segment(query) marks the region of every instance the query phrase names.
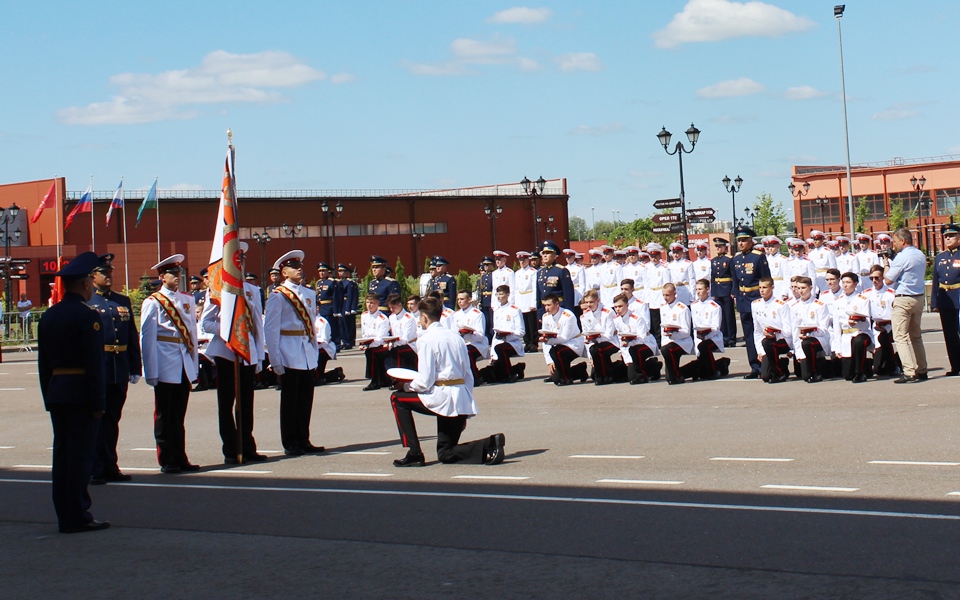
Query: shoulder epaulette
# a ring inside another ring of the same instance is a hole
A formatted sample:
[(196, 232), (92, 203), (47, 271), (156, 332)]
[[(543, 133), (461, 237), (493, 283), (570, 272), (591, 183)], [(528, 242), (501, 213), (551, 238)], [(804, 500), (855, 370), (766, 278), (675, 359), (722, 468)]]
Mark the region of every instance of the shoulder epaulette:
[(818, 299), (814, 299), (813, 302), (815, 304), (820, 305), (824, 305), (824, 303)]
[(763, 301), (762, 298), (757, 298), (759, 299), (755, 299), (752, 303), (755, 303)]
[(677, 305), (677, 307), (682, 309), (683, 308), (687, 308), (687, 306), (681, 302), (678, 302)]
[(765, 254), (761, 251), (756, 249), (754, 249), (750, 252), (753, 254), (761, 255)]

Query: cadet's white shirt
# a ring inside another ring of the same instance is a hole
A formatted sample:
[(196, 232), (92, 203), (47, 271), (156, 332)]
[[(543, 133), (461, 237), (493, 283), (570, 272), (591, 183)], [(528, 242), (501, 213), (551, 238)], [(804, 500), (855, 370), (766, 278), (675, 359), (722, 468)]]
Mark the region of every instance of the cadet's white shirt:
[(655, 310), (660, 308), (664, 303), (662, 292), (663, 285), (667, 280), (667, 267), (661, 263), (654, 263), (649, 263), (645, 272), (646, 277), (645, 282), (645, 296), (644, 300), (648, 303), (650, 310)]
[[(542, 330), (556, 332), (556, 337), (546, 337), (545, 345), (565, 345), (579, 355), (583, 356), (584, 343), (576, 317), (570, 310), (561, 308), (555, 315), (545, 312), (542, 318)], [(543, 353), (547, 365), (554, 363), (549, 351), (545, 349)]]
[(796, 276), (802, 276), (809, 277), (813, 284), (812, 293), (815, 297), (819, 289), (823, 289), (817, 286), (817, 275), (814, 263), (805, 257), (799, 256), (783, 262), (781, 269), (785, 281), (787, 285), (787, 293), (790, 294), (790, 280)]
[(330, 360), (336, 359), (336, 346), (331, 339), (331, 327), (328, 321), (322, 316), (318, 314), (315, 320), (314, 324), (316, 339), (319, 351), (325, 352)]
[[(871, 315), (874, 322), (881, 321), (888, 321), (882, 326), (888, 333), (892, 331), (891, 319), (893, 302), (895, 298), (895, 289), (883, 285), (878, 291), (872, 284), (870, 288), (862, 293), (869, 300), (870, 304)], [(875, 328), (873, 334), (875, 345), (878, 341), (878, 337), (879, 333)]]
[[(422, 404), (437, 415), (448, 417), (476, 415), (478, 411), (473, 396), (474, 381), (468, 352), (465, 344), (458, 334), (436, 323), (431, 323), (419, 340), (418, 374), (414, 380), (404, 385), (406, 390), (417, 393)], [(437, 381), (461, 380), (464, 384), (436, 386)]]
[(612, 306), (614, 297), (620, 293), (620, 283), (623, 277), (621, 266), (615, 261), (601, 263), (596, 269), (598, 274), (600, 302), (602, 306), (607, 307)]
[(698, 258), (692, 261), (694, 272), (694, 292), (695, 290), (695, 281), (701, 279), (705, 279), (711, 282), (712, 266), (711, 260), (708, 256), (704, 258)]
[(822, 290), (827, 288), (824, 278), (825, 271), (830, 268), (837, 268), (836, 257), (832, 250), (831, 250), (824, 245), (819, 248), (812, 248), (807, 252), (807, 256), (814, 264), (817, 278), (816, 281), (817, 289)]
[(417, 349), (418, 329), (419, 331), (418, 323), (411, 313), (403, 308), (400, 313), (394, 314), (392, 312), (388, 318), (391, 336), (400, 338), (392, 343), (392, 347), (396, 347), (409, 345), (416, 353)]
[(637, 298), (642, 297), (642, 293), (645, 286), (645, 277), (644, 273), (646, 268), (644, 264), (639, 262), (633, 263), (628, 263), (622, 266), (622, 274), (624, 279), (632, 279), (634, 282), (634, 294)]
[(872, 283), (869, 279), (869, 270), (871, 267), (879, 264), (879, 257), (877, 253), (871, 250), (856, 252), (858, 262), (860, 279), (860, 289), (866, 291), (872, 287)]
[(485, 330), (485, 317), (481, 311), (475, 307), (471, 306), (465, 310), (457, 310), (452, 317), (456, 325), (455, 329), (459, 332), (467, 329), (472, 330), (468, 333), (461, 333), (465, 343), (472, 345), (480, 352), (483, 358), (489, 358), (489, 342), (484, 334)]
[[(584, 340), (584, 356), (589, 357), (588, 351), (593, 345), (604, 341), (615, 345), (619, 345), (616, 329), (613, 323), (614, 311), (605, 307), (601, 307), (596, 311), (584, 311), (580, 319)], [(598, 333), (600, 337), (592, 337)]]
[(158, 336), (170, 338), (182, 339), (180, 333), (158, 301), (149, 297), (142, 303), (140, 339), (143, 368), (143, 378), (147, 380), (156, 379), (160, 382), (167, 383), (180, 384), (184, 373), (189, 381), (197, 380), (199, 357), (198, 353), (197, 322), (193, 296), (161, 287), (159, 292), (172, 301), (179, 313), (191, 338), (193, 351), (188, 353), (187, 344), (157, 341)]
[(600, 268), (605, 263), (601, 262), (595, 265), (591, 264), (584, 267), (584, 276), (585, 286), (584, 290), (593, 289), (599, 290), (601, 286), (600, 279)]
[[(837, 267), (841, 274), (848, 272), (851, 272), (860, 275), (859, 259), (855, 254), (849, 252), (836, 256)], [(861, 289), (859, 285), (859, 276), (858, 279), (858, 291)]]
[[(263, 321), (263, 311), (260, 299), (260, 290), (257, 286), (244, 282), (244, 294), (246, 303), (250, 310), (252, 321), (252, 334), (250, 340), (251, 363), (243, 362), (247, 365), (254, 364), (258, 373), (261, 369), (261, 364), (265, 357)], [(225, 341), (220, 337), (220, 306), (210, 300), (208, 291), (200, 321), (202, 331), (212, 335), (206, 349), (205, 354), (210, 357), (219, 357), (233, 362), (237, 356), (226, 345)]]
[(700, 329), (709, 328), (710, 332), (702, 337), (698, 335), (696, 339), (697, 354), (699, 355), (699, 342), (707, 340), (712, 340), (716, 345), (720, 353), (724, 352), (723, 336), (720, 330), (721, 324), (721, 311), (720, 307), (711, 297), (704, 301), (697, 299), (691, 305), (691, 311), (693, 327), (695, 332)]
[(695, 280), (693, 265), (689, 259), (684, 258), (678, 261), (673, 261), (667, 264), (667, 278), (664, 280), (672, 283), (676, 286), (677, 300), (689, 306), (694, 298)]
[[(310, 370), (317, 368), (318, 348), (316, 338), (304, 329), (305, 325), (289, 300), (281, 293), (275, 290), (267, 299), (264, 320), (266, 350), (270, 357), (271, 366), (279, 376), (285, 369)], [(294, 292), (299, 298), (313, 322), (316, 315), (315, 291), (286, 279), (281, 285)], [(282, 335), (280, 331), (301, 331), (302, 335)]]
[(390, 319), (378, 310), (373, 313), (365, 310), (361, 315), (361, 338), (373, 338), (371, 342), (365, 345), (369, 348), (374, 348), (383, 345), (383, 339), (390, 336)]
[[(631, 364), (633, 360), (629, 352), (630, 347), (640, 344), (647, 346), (656, 356), (660, 354), (656, 340), (650, 332), (649, 318), (645, 319), (641, 314), (629, 312), (623, 317), (615, 316), (613, 320), (620, 344), (620, 352), (625, 364)], [(623, 334), (635, 334), (636, 338), (629, 340), (623, 340)]]
[[(509, 297), (509, 303), (513, 304), (516, 300), (516, 279), (514, 271), (505, 265), (504, 267), (496, 269), (492, 272), (492, 290), (490, 290), (495, 296), (497, 288), (501, 285), (506, 285), (510, 288)], [(493, 305), (497, 302), (491, 302), (492, 310), (497, 309)]]
[[(862, 295), (856, 293), (852, 295), (841, 294), (832, 305), (833, 313), (833, 333), (831, 343), (832, 348), (840, 357), (851, 357), (851, 343), (853, 338), (862, 333), (868, 334), (871, 338), (870, 346), (873, 346), (872, 323), (870, 316), (870, 300)], [(867, 317), (865, 321), (850, 324), (849, 317), (854, 314)]]
[(536, 310), (536, 288), (537, 270), (529, 266), (523, 267), (515, 272), (515, 279), (516, 291), (514, 303), (522, 312), (528, 312)]
[(805, 301), (799, 298), (791, 305), (791, 316), (793, 336), (793, 349), (797, 359), (805, 359), (805, 354), (802, 347), (801, 330), (810, 327), (816, 327), (817, 330), (807, 335), (816, 338), (820, 343), (826, 355), (829, 356), (831, 352), (830, 340), (831, 334), (831, 321), (829, 313), (829, 307), (824, 303), (816, 299), (811, 295), (809, 299)]
[(790, 294), (790, 276), (788, 272), (789, 267), (785, 257), (779, 253), (766, 256), (771, 275), (774, 281), (774, 297), (781, 299)]
[[(497, 345), (501, 343), (508, 343), (516, 352), (518, 356), (524, 356), (523, 339), (525, 332), (525, 325), (520, 310), (516, 305), (502, 304), (493, 311), (493, 326), (492, 337), (490, 341), (490, 360), (499, 360), (495, 350)], [(502, 339), (496, 337), (496, 331), (511, 332)]]
[[(678, 344), (687, 353), (691, 355), (694, 351), (694, 340), (691, 335), (691, 316), (689, 307), (685, 304), (675, 300), (673, 304), (664, 304), (660, 307), (661, 325), (661, 348), (672, 342)], [(665, 335), (665, 327), (678, 327), (679, 329), (670, 336)]]
[[(585, 290), (586, 281), (585, 268), (581, 265), (575, 263), (564, 266), (570, 274), (574, 292), (574, 304), (578, 306)], [(511, 303), (513, 300), (511, 297)]]
[(428, 272), (421, 275), (419, 281), (419, 296), (424, 297), (429, 293), (429, 289), (432, 278)]
[(765, 354), (762, 342), (767, 328), (777, 329), (776, 339), (784, 339), (792, 351), (794, 340), (792, 330), (792, 317), (789, 307), (783, 300), (773, 297), (768, 301), (758, 298), (752, 302), (751, 307), (754, 323), (754, 342), (757, 353), (761, 356)]

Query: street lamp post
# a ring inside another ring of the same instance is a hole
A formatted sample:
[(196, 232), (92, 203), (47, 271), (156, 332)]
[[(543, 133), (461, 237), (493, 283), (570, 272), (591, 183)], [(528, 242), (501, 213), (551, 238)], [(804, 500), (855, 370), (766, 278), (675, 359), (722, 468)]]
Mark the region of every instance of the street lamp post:
[(668, 148), (671, 140), (672, 134), (663, 127), (661, 131), (656, 135), (668, 156), (677, 154), (679, 161), (680, 185), (681, 213), (681, 221), (683, 225), (683, 242), (685, 247), (689, 245), (687, 226), (684, 183), (682, 161), (682, 155), (685, 153), (692, 153), (699, 138), (700, 131), (692, 123), (689, 129), (685, 132), (691, 145), (689, 151), (683, 146), (682, 142), (678, 141), (672, 153)]
[[(5, 285), (4, 289), (5, 293), (5, 319), (7, 326), (4, 331), (9, 335), (9, 321), (12, 310), (11, 297), (12, 290), (10, 254), (11, 239), (9, 229), (9, 225), (14, 223), (21, 208), (14, 203), (4, 211), (3, 222), (3, 233), (5, 252)], [(19, 228), (14, 231), (14, 240), (18, 240), (22, 233)]]
[(756, 234), (755, 227), (755, 220), (757, 212), (749, 207), (745, 207), (744, 210), (746, 216), (744, 220), (744, 224), (746, 221), (746, 219), (750, 219), (751, 227), (754, 231)]
[(821, 223), (821, 230), (825, 230), (825, 223), (823, 211), (829, 202), (829, 198), (818, 196), (814, 200), (818, 207)]
[(415, 260), (417, 264), (417, 273), (423, 268), (420, 262), (420, 247), (422, 239), (427, 235), (421, 231), (420, 232), (414, 231), (412, 234), (415, 244)]
[(503, 206), (499, 204), (494, 209), (489, 205), (484, 206), (484, 212), (491, 221), (492, 229), (492, 234), (493, 248), (498, 250), (496, 227), (496, 219), (503, 213)]
[(533, 211), (535, 223), (534, 233), (535, 231), (535, 247), (539, 247), (539, 224), (542, 220), (537, 211), (537, 197), (542, 194), (546, 181), (541, 175), (536, 182), (532, 182), (525, 176), (521, 182), (524, 192), (533, 198)]
[(743, 180), (739, 175), (731, 184), (731, 180), (726, 174), (722, 181), (726, 190), (732, 195), (732, 214), (733, 218), (732, 223), (732, 229), (735, 229), (737, 220), (736, 211), (735, 196), (742, 186)]
[(849, 136), (847, 117), (847, 108), (845, 88), (841, 26), (840, 22), (846, 5), (835, 5), (834, 12), (838, 27), (838, 34), (839, 52), (841, 76), (841, 90), (843, 109), (844, 129), (846, 152), (846, 169), (848, 200), (848, 208), (851, 231), (851, 237), (854, 233), (855, 221), (853, 200), (852, 177), (851, 170)]
[(292, 243), (291, 247), (295, 249), (296, 243), (295, 241), (297, 236), (301, 233), (304, 227), (302, 223), (298, 222), (295, 226), (290, 226), (286, 223), (282, 223), (283, 234), (292, 238)]
[(917, 205), (918, 217), (918, 227), (923, 227), (923, 244), (929, 255), (930, 251), (927, 227), (929, 220), (924, 218), (929, 216), (929, 211), (924, 209), (929, 208), (930, 202), (929, 194), (925, 200), (923, 196), (923, 188), (926, 182), (925, 177), (921, 175), (919, 181), (914, 175), (910, 180), (910, 185), (918, 195)]
[(321, 203), (321, 209), (324, 214), (325, 222), (327, 229), (330, 234), (332, 247), (331, 260), (331, 267), (336, 268), (337, 261), (336, 258), (336, 239), (335, 224), (330, 223), (342, 214), (343, 208), (342, 201), (338, 201), (335, 208), (332, 212), (326, 200)]
[[(803, 190), (798, 190), (795, 184), (791, 181), (792, 182), (788, 185), (788, 189), (792, 195), (801, 201), (803, 196), (807, 195), (811, 186), (810, 181), (805, 181), (802, 185)], [(803, 217), (802, 203), (801, 205), (800, 210), (801, 225), (802, 225)], [(821, 210), (821, 222), (822, 220), (822, 208)]]
[(553, 214), (549, 214), (547, 220), (548, 222), (545, 231), (547, 235), (554, 234), (558, 233), (558, 229), (553, 225), (555, 219)]
[(589, 246), (592, 247), (595, 234), (595, 207), (591, 207), (591, 233), (589, 237)]
[(253, 239), (258, 243), (260, 255), (260, 277), (261, 289), (268, 285), (266, 274), (265, 246), (271, 242), (272, 238), (267, 231), (265, 227), (262, 232), (253, 232), (252, 235)]

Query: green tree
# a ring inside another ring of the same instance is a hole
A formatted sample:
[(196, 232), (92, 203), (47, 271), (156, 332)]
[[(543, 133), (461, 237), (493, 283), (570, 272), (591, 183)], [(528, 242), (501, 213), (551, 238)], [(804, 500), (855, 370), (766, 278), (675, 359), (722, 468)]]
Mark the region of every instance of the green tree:
[(401, 296), (401, 300), (405, 303), (411, 292), (407, 279), (403, 265), (399, 256), (398, 255), (395, 265), (395, 272), (394, 276), (400, 288)]
[(904, 227), (907, 221), (916, 217), (916, 211), (912, 210), (909, 211), (905, 210), (904, 204), (901, 202), (892, 201), (890, 204), (890, 209), (887, 220), (889, 230), (893, 231), (901, 227)]
[(474, 281), (469, 272), (464, 270), (460, 270), (456, 277), (456, 284), (458, 293), (461, 291), (466, 291), (472, 294), (474, 287)]
[(369, 289), (369, 285), (373, 278), (372, 271), (368, 267), (368, 272), (359, 284), (358, 303), (358, 309), (357, 307), (358, 314), (363, 312), (365, 309), (365, 303), (367, 292)]
[[(655, 242), (662, 245), (671, 243), (677, 239), (677, 234), (655, 234), (652, 230), (656, 225), (651, 218), (641, 218), (632, 222), (620, 224), (609, 236), (612, 241), (622, 240), (623, 245), (633, 245), (644, 246), (650, 242)], [(669, 213), (673, 210), (667, 209), (663, 213)]]
[(857, 204), (855, 208), (855, 228), (856, 232), (864, 232), (864, 225), (869, 211), (865, 196), (857, 199)]
[(772, 196), (768, 193), (764, 192), (755, 197), (757, 201), (753, 208), (755, 215), (753, 222), (755, 231), (759, 235), (778, 235), (787, 231), (788, 225), (788, 221), (781, 202), (777, 201), (775, 204)]
[(588, 238), (588, 229), (585, 221), (582, 217), (576, 216), (571, 216), (569, 223), (569, 230), (571, 239), (575, 239), (578, 241), (582, 241)]

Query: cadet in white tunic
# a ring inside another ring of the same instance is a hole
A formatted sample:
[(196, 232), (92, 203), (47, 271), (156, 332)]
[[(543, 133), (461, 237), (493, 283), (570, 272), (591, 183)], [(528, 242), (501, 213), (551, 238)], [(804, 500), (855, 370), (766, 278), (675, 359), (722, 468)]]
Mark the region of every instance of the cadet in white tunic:
[(152, 268), (157, 270), (162, 282), (162, 288), (144, 300), (141, 310), (140, 342), (142, 354), (144, 378), (154, 389), (155, 403), (154, 432), (158, 450), (158, 459), (162, 473), (176, 473), (199, 470), (199, 466), (190, 463), (185, 452), (185, 435), (184, 422), (192, 382), (198, 375), (198, 346), (194, 296), (178, 292), (181, 273), (180, 264), (185, 259), (181, 253), (166, 258)]
[(521, 312), (517, 306), (508, 303), (509, 291), (505, 286), (501, 286), (496, 289), (496, 307), (493, 312), (494, 317), (493, 332), (490, 342), (490, 355), (491, 363), (489, 367), (492, 382), (511, 383), (523, 378), (525, 369), (525, 363), (511, 364), (511, 357), (524, 356), (523, 342), (525, 327)]
[(528, 353), (537, 351), (537, 331), (538, 330), (536, 296), (537, 270), (530, 266), (531, 253), (527, 251), (517, 251), (516, 256), (520, 263), (520, 268), (515, 273), (515, 304), (523, 315), (525, 328), (524, 345), (524, 350)]

